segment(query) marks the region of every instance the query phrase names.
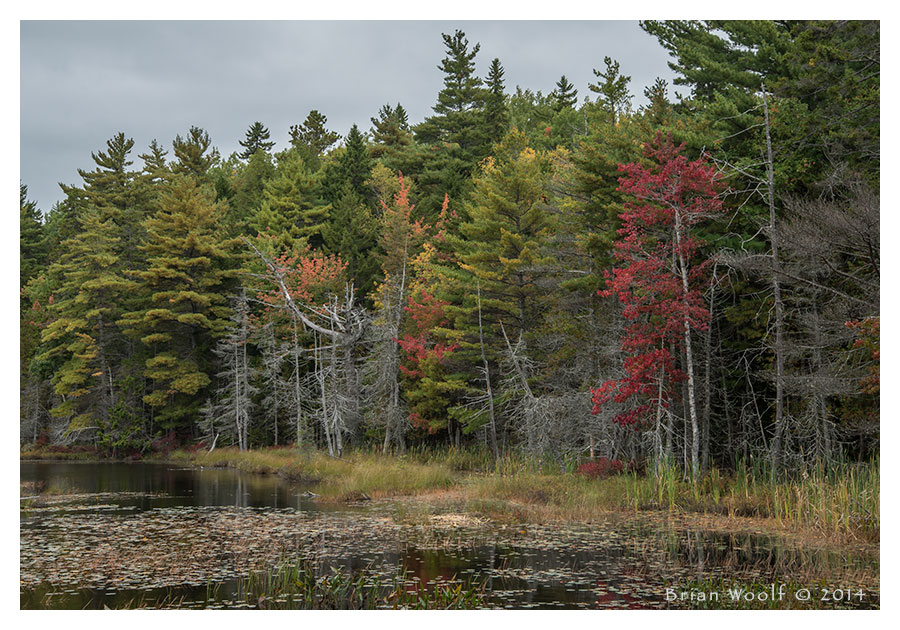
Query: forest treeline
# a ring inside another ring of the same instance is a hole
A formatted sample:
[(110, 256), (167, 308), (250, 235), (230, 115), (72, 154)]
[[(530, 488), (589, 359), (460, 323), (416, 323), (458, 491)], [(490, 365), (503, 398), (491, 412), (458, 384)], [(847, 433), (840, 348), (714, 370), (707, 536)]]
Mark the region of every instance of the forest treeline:
[(166, 146), (155, 141), (140, 154), (125, 132), (109, 138), (61, 201), (44, 214), (21, 185), (21, 443), (88, 444), (114, 456), (141, 453), (172, 443), (234, 444), (242, 449), (295, 443), (340, 452), (360, 444), (398, 453), (416, 443), (438, 448), (479, 444), (499, 455), (515, 449), (554, 458), (668, 459), (692, 471), (758, 456), (793, 471), (813, 463), (870, 457), (879, 445), (879, 22), (647, 21), (641, 27), (670, 52), (676, 87), (660, 79), (644, 90), (647, 104), (635, 109), (630, 79), (609, 56), (598, 63), (593, 84), (575, 87), (563, 74), (550, 94), (505, 85), (502, 62), (494, 58), (484, 78), (474, 72), (480, 48), (459, 31), (444, 35), (443, 84), (429, 118), (412, 125), (401, 103), (387, 103), (364, 124), (339, 135), (317, 109), (290, 128), (290, 146), (277, 151), (263, 122), (251, 123), (238, 153), (222, 158), (202, 127), (192, 127)]

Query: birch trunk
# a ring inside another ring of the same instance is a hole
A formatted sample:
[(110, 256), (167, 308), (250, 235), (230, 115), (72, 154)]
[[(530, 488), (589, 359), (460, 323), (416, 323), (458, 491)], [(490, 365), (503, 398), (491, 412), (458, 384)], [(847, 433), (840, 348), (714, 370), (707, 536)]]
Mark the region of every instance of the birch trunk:
[[(694, 478), (698, 478), (699, 470), (699, 447), (700, 443), (699, 428), (695, 395), (694, 365), (691, 336), (691, 329), (689, 316), (686, 311), (683, 322), (684, 330), (685, 358), (686, 364), (689, 413), (690, 417), (692, 438), (691, 449), (691, 468)], [(689, 291), (688, 271), (681, 245), (682, 220), (680, 212), (676, 210), (675, 215), (675, 236), (683, 291), (686, 297)]]

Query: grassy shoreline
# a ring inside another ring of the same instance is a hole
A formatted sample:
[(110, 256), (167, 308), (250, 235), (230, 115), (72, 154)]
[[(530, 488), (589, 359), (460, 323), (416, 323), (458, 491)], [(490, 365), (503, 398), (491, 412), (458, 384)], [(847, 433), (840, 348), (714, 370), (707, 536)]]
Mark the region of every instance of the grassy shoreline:
[[(321, 452), (279, 448), (241, 452), (229, 447), (208, 451), (172, 451), (163, 461), (201, 467), (227, 467), (250, 473), (276, 474), (292, 481), (316, 483), (317, 501), (337, 502), (396, 497), (414, 497), (453, 501), (467, 512), (478, 513), (494, 519), (532, 522), (587, 521), (604, 512), (658, 512), (767, 520), (778, 528), (813, 533), (840, 542), (878, 543), (880, 536), (880, 476), (878, 460), (862, 465), (838, 465), (791, 480), (774, 481), (762, 467), (739, 466), (734, 473), (725, 474), (713, 468), (695, 483), (683, 479), (681, 473), (673, 468), (664, 469), (659, 476), (631, 472), (594, 480), (523, 458), (507, 457), (495, 473), (489, 458), (477, 451), (415, 452), (402, 456), (385, 456), (369, 452), (352, 452), (338, 459)], [(90, 459), (87, 453), (74, 453), (70, 459)], [(35, 456), (35, 452), (22, 452), (22, 459)]]

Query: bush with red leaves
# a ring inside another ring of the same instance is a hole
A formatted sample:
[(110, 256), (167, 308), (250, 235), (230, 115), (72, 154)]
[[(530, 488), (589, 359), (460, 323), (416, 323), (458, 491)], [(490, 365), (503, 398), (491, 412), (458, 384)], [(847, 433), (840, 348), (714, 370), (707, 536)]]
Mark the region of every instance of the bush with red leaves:
[(590, 461), (580, 464), (576, 470), (576, 473), (594, 479), (605, 477), (624, 472), (626, 468), (622, 461), (618, 460), (602, 457), (595, 461)]
[(176, 447), (176, 435), (174, 431), (170, 431), (167, 435), (159, 437), (151, 442), (150, 447), (151, 451), (165, 455), (171, 452)]

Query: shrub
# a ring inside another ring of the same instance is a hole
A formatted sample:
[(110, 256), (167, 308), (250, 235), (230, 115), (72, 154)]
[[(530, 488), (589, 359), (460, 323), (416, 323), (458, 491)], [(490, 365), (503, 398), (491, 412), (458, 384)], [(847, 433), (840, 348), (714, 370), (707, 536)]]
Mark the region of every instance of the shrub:
[(622, 461), (602, 457), (597, 460), (585, 462), (578, 466), (575, 473), (580, 474), (592, 479), (601, 478), (621, 473), (625, 471), (625, 466)]

